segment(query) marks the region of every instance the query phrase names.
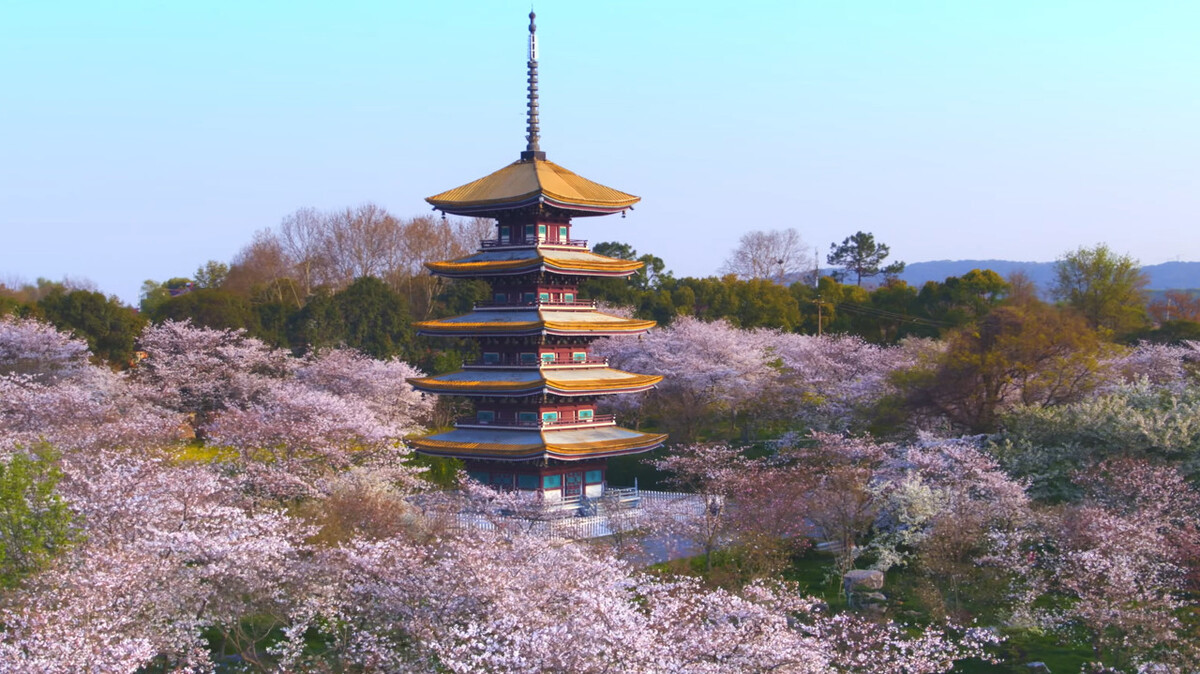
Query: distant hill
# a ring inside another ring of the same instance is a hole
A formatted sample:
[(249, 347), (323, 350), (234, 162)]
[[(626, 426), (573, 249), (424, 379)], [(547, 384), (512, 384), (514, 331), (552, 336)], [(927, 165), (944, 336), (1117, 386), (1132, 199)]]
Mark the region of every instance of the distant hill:
[[(961, 276), (974, 269), (989, 269), (1005, 277), (1015, 271), (1022, 271), (1030, 277), (1044, 293), (1053, 283), (1055, 262), (1032, 262), (997, 260), (940, 260), (934, 261), (909, 263), (899, 278), (917, 287), (930, 280), (941, 281), (950, 276)], [(1151, 290), (1188, 289), (1200, 288), (1200, 262), (1169, 262), (1145, 266), (1141, 269), (1149, 276), (1150, 282), (1147, 288)]]
[(1183, 289), (1193, 289), (1200, 288), (1200, 262), (1168, 262), (1163, 264), (1145, 266), (1141, 269), (1150, 276), (1150, 283), (1147, 289), (1156, 290)]
[(911, 285), (919, 287), (929, 280), (940, 282), (951, 276), (961, 276), (975, 269), (991, 270), (1005, 277), (1016, 271), (1022, 271), (1032, 279), (1038, 287), (1044, 291), (1049, 289), (1053, 282), (1054, 262), (1033, 262), (998, 260), (944, 260), (910, 263), (906, 265), (904, 272), (898, 277)]

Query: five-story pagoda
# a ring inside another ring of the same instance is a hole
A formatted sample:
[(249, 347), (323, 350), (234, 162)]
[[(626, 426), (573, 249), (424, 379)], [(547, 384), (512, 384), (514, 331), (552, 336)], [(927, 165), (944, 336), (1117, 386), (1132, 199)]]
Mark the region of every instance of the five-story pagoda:
[(464, 316), (418, 323), (419, 335), (475, 338), (481, 347), (482, 359), (450, 374), (410, 380), (417, 389), (436, 394), (467, 396), (475, 402), (475, 416), (458, 421), (453, 430), (413, 440), (418, 453), (461, 458), (474, 479), (496, 486), (540, 492), (547, 501), (600, 496), (604, 490), (607, 457), (648, 451), (662, 444), (666, 437), (618, 427), (613, 416), (596, 415), (596, 401), (602, 395), (646, 391), (662, 378), (615, 370), (591, 354), (590, 343), (603, 336), (642, 334), (655, 323), (599, 313), (593, 303), (579, 298), (577, 286), (588, 277), (629, 277), (642, 263), (610, 258), (589, 252), (586, 241), (572, 239), (572, 218), (613, 214), (630, 209), (640, 198), (590, 181), (548, 160), (539, 146), (536, 29), (531, 11), (529, 31), (527, 148), (516, 162), (475, 181), (426, 199), (442, 213), (496, 219), (496, 238), (482, 241), (479, 251), (465, 258), (426, 264), (433, 274), (451, 278), (480, 279), (490, 283), (492, 298)]

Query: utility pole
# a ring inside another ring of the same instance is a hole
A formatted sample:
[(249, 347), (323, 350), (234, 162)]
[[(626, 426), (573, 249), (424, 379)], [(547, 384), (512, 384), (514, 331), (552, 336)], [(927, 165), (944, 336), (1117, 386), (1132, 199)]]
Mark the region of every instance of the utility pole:
[(822, 309), (823, 303), (820, 297), (813, 299), (812, 301), (816, 306), (818, 310), (818, 337), (821, 337), (823, 334), (822, 319)]

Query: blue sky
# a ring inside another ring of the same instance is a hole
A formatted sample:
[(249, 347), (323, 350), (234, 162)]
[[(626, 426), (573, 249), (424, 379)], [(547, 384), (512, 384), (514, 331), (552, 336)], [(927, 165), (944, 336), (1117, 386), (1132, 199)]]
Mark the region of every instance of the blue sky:
[[(680, 275), (713, 274), (746, 230), (794, 227), (821, 251), (858, 230), (871, 231), (906, 262), (953, 258), (1053, 259), (1066, 250), (1102, 241), (1147, 263), (1200, 259), (1200, 39), (1200, 2), (945, 1), (775, 2), (538, 2), (543, 146), (551, 159), (589, 178), (644, 197), (631, 217), (587, 219), (577, 233), (593, 241), (620, 240), (660, 256)], [(83, 277), (132, 302), (143, 279), (188, 275), (207, 259), (229, 260), (252, 236), (301, 206), (335, 209), (373, 200), (401, 217), (429, 212), (424, 197), (477, 178), (515, 159), (522, 148), (527, 3), (502, 0), (415, 2), (93, 2), (4, 0), (0, 13), (0, 280)]]

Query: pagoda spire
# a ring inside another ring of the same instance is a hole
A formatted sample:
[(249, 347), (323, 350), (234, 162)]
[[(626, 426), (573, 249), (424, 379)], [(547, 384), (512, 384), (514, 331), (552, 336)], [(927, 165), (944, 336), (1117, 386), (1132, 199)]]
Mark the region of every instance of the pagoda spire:
[(540, 148), (539, 143), (540, 137), (538, 111), (538, 71), (536, 26), (535, 22), (536, 14), (531, 10), (529, 16), (530, 20), (529, 29), (529, 53), (527, 65), (528, 71), (527, 128), (527, 143), (526, 150), (521, 153), (521, 160), (545, 159), (545, 154)]

